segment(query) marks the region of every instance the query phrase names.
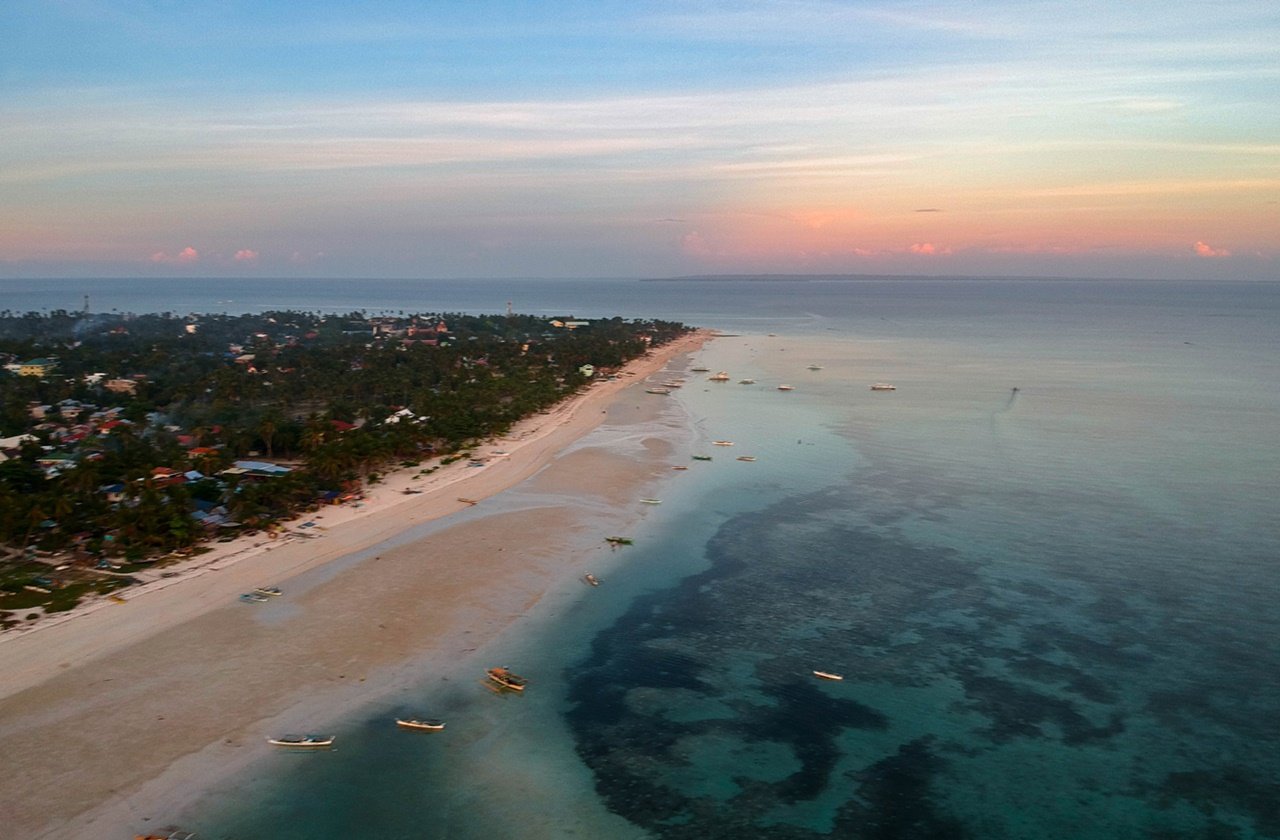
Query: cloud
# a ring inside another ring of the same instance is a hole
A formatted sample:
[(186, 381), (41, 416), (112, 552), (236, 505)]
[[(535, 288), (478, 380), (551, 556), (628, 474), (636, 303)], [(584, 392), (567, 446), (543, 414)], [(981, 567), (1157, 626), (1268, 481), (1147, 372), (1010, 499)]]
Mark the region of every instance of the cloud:
[(937, 213), (944, 212), (939, 208), (919, 208), (912, 211), (918, 213)]
[(1197, 256), (1204, 258), (1210, 258), (1229, 257), (1231, 252), (1227, 249), (1215, 248), (1202, 241), (1198, 241), (1194, 244), (1193, 249)]
[(171, 256), (167, 253), (163, 251), (156, 252), (151, 255), (150, 259), (153, 263), (164, 264), (190, 264), (198, 262), (200, 258), (200, 254), (194, 247), (188, 246), (176, 254)]
[(247, 262), (252, 263), (257, 261), (259, 257), (259, 253), (255, 250), (247, 249), (241, 249), (236, 252), (233, 259), (237, 262)]
[(944, 246), (935, 246), (933, 243), (918, 243), (912, 244), (909, 248), (910, 252), (914, 254), (925, 255), (934, 255), (947, 254), (951, 253), (951, 249)]

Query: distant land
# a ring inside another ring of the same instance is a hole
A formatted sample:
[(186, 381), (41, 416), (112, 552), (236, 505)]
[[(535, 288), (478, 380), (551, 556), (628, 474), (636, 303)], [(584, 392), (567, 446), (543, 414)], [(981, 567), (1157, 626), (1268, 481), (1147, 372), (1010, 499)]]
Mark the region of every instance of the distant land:
[(947, 281), (1024, 282), (1028, 281), (1117, 282), (1170, 282), (1160, 278), (1114, 277), (1085, 277), (1041, 275), (960, 275), (948, 274), (926, 275), (872, 274), (709, 274), (662, 277), (640, 278), (642, 282), (715, 282), (719, 281), (756, 282), (874, 282), (897, 281)]

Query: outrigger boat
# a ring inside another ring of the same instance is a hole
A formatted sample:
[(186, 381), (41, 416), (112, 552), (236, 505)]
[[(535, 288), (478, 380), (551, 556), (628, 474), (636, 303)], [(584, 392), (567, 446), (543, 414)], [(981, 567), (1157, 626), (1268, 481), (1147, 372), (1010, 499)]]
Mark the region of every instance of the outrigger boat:
[(633, 545), (633, 539), (628, 537), (620, 536), (611, 536), (606, 538), (606, 542), (615, 545)]
[(751, 456), (746, 455), (742, 456), (738, 456), (737, 460), (747, 462), (754, 462), (757, 460), (756, 456)]
[(842, 675), (818, 670), (814, 670), (812, 674), (818, 678), (835, 681), (841, 681), (844, 679)]
[(712, 460), (712, 456), (706, 455), (693, 455), (692, 458), (694, 460), (704, 461), (708, 461)]
[(239, 600), (246, 603), (264, 603), (270, 599), (265, 595), (255, 592), (240, 594)]
[(658, 499), (650, 498), (641, 498), (640, 501), (641, 503), (653, 505), (661, 504), (662, 500)]
[(600, 582), (598, 578), (590, 573), (588, 573), (583, 576), (583, 581), (587, 584), (591, 586), (599, 586)]
[(732, 446), (735, 444), (731, 441), (725, 440), (716, 440), (712, 441), (713, 445), (722, 446)]
[(268, 743), (275, 746), (291, 748), (316, 749), (331, 747), (336, 739), (331, 735), (327, 736), (313, 735), (286, 735), (275, 738), (267, 738)]
[(254, 595), (255, 594), (272, 597), (282, 595), (282, 591), (276, 587), (258, 587), (253, 590)]
[(445, 729), (445, 721), (434, 719), (419, 720), (415, 719), (403, 719), (397, 718), (395, 722), (399, 727), (413, 730), (424, 731), (439, 731)]
[(519, 692), (523, 692), (527, 684), (527, 680), (513, 673), (506, 667), (496, 667), (487, 669), (486, 674), (489, 680), (501, 688)]

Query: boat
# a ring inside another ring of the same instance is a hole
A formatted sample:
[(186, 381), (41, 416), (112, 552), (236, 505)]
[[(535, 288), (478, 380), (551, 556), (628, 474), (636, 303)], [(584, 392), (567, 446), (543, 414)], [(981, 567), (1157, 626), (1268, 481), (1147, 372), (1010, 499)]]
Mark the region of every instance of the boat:
[(688, 465), (677, 465), (672, 467), (672, 470), (682, 471), (684, 470), (688, 470)]
[(716, 440), (712, 441), (713, 445), (722, 446), (732, 446), (734, 445), (732, 441), (724, 440)]
[(704, 461), (711, 461), (713, 456), (705, 455), (693, 455), (692, 458), (693, 460)]
[(819, 678), (834, 681), (841, 681), (844, 679), (842, 675), (818, 670), (813, 670), (813, 675)]
[(268, 743), (275, 746), (290, 748), (315, 749), (331, 747), (336, 738), (331, 735), (325, 736), (309, 734), (307, 735), (284, 735), (277, 738), (267, 738)]
[(693, 372), (708, 372), (710, 368), (700, 366), (689, 368)]
[(445, 722), (437, 719), (427, 719), (423, 720), (413, 719), (403, 719), (397, 718), (395, 722), (400, 727), (407, 729), (423, 731), (439, 731), (445, 729)]
[(751, 456), (746, 455), (742, 456), (738, 456), (737, 460), (745, 462), (754, 462), (757, 460), (756, 456)]
[(670, 389), (665, 387), (655, 387), (651, 388), (647, 388), (645, 393), (659, 395), (667, 395), (671, 393)]
[(808, 370), (815, 371), (822, 370), (821, 366), (814, 364), (808, 365)]
[(258, 587), (253, 590), (253, 594), (271, 597), (282, 595), (282, 591), (276, 587)]
[(524, 678), (514, 674), (505, 666), (487, 669), (486, 674), (489, 680), (502, 688), (514, 691), (523, 692), (528, 682)]
[(685, 383), (682, 381), (674, 380), (660, 383), (663, 387), (672, 388), (680, 388)]
[(738, 384), (755, 384), (755, 380), (751, 378), (745, 378), (739, 380)]
[(599, 586), (600, 582), (598, 578), (590, 573), (588, 573), (583, 576), (582, 580), (586, 583), (592, 586)]
[(474, 499), (462, 497), (458, 497), (457, 501), (470, 505), (474, 505), (478, 504), (478, 501)]
[(265, 595), (259, 594), (255, 592), (241, 594), (239, 597), (239, 601), (247, 603), (264, 603), (270, 599)]
[(895, 391), (897, 387), (889, 383), (879, 382), (871, 385), (869, 390), (876, 391)]
[(788, 384), (784, 384), (777, 386), (777, 390), (782, 391), (790, 391), (794, 390), (792, 386)]
[(197, 835), (193, 832), (189, 832), (179, 829), (163, 829), (164, 833), (140, 834), (135, 836), (134, 840), (197, 840)]
[(728, 373), (724, 371), (721, 371), (707, 378), (710, 381), (722, 381), (726, 382), (730, 380)]
[(661, 500), (653, 498), (641, 498), (639, 501), (642, 503), (647, 504), (654, 505), (661, 504)]
[(606, 542), (607, 542), (613, 545), (633, 545), (633, 539), (628, 537), (620, 536), (611, 536), (606, 538)]

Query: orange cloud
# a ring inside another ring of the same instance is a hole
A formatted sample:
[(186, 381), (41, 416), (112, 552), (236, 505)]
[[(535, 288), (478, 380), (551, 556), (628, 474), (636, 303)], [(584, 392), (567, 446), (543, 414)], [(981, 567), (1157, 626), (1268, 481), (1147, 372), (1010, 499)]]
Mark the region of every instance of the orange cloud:
[(166, 264), (191, 264), (199, 261), (200, 257), (199, 253), (194, 247), (188, 246), (177, 254), (172, 256), (162, 251), (153, 253), (150, 258), (153, 263)]
[(257, 251), (249, 249), (241, 249), (236, 252), (233, 259), (237, 262), (257, 262), (259, 255)]
[(1202, 241), (1197, 241), (1193, 247), (1194, 252), (1200, 257), (1205, 258), (1214, 258), (1230, 256), (1230, 251), (1226, 249), (1215, 248)]

